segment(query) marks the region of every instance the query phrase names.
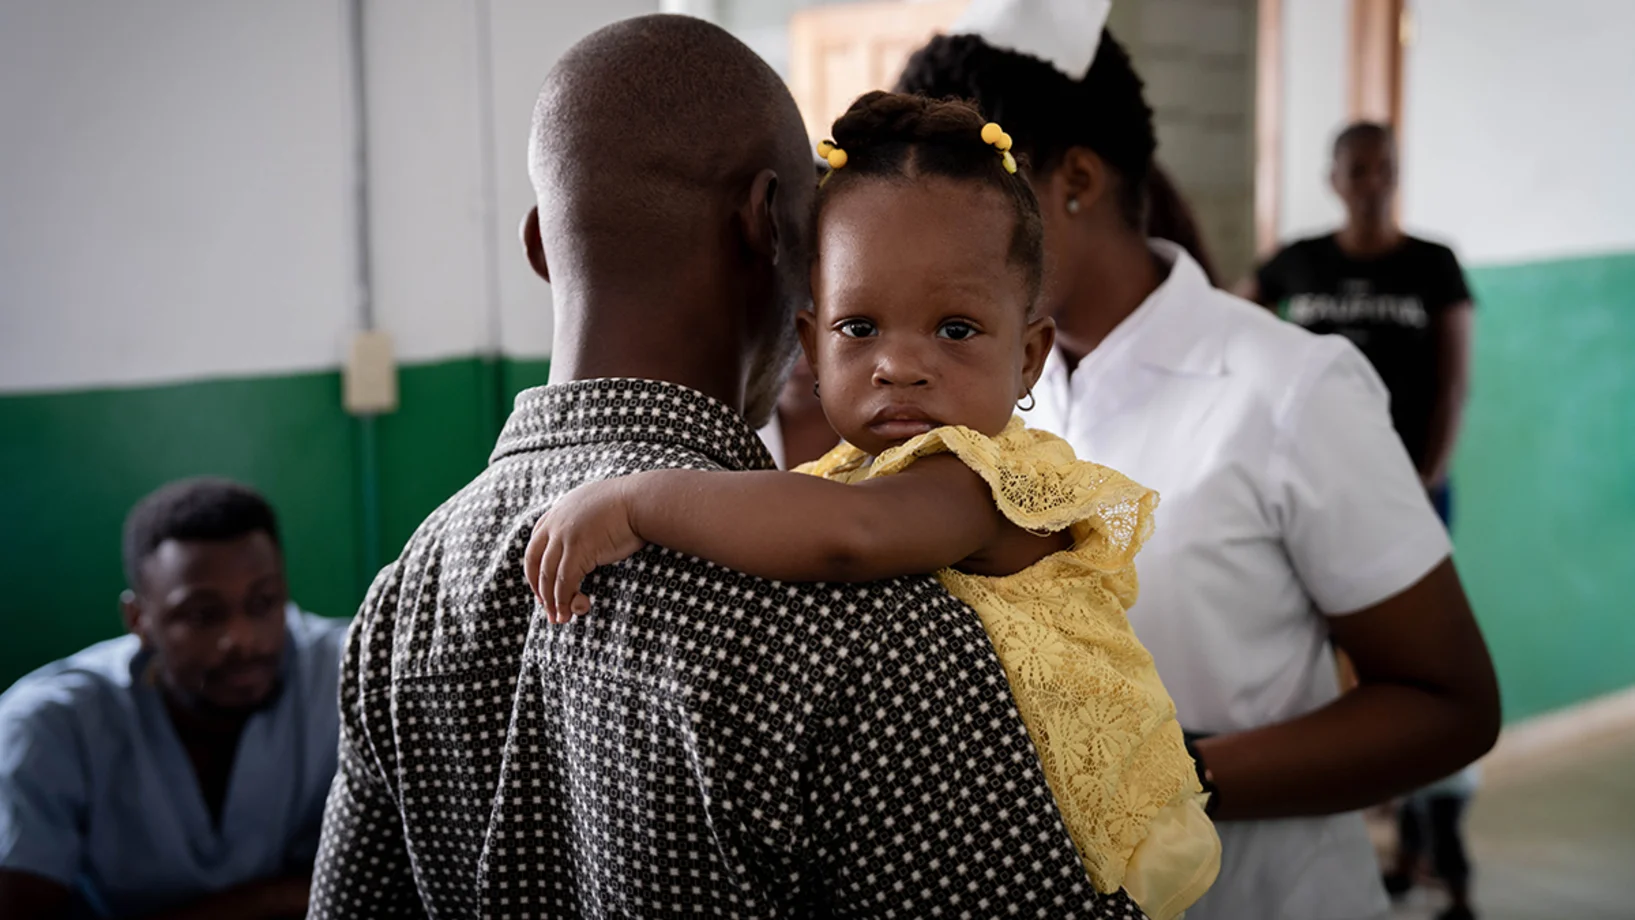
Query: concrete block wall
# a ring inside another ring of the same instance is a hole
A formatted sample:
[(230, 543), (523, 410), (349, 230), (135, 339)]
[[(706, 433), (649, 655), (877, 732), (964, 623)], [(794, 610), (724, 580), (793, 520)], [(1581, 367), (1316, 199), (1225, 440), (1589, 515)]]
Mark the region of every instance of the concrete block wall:
[(1128, 48), (1146, 87), (1146, 95), (1155, 112), (1159, 142), (1158, 156), (1194, 207), (1224, 284), (1246, 273), (1253, 260), (1253, 173), (1256, 0), (1129, 0), (1114, 5), (1108, 26)]

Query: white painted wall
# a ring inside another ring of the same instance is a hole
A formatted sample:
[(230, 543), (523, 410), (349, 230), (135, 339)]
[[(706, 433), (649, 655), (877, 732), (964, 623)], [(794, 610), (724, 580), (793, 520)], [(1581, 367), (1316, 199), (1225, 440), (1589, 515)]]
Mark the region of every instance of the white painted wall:
[(1253, 261), (1253, 129), (1255, 0), (1119, 0), (1114, 4), (1108, 27), (1129, 50), (1154, 112), (1158, 144), (1157, 159), (1167, 169), (1192, 206), (1216, 268), (1227, 283), (1247, 272)]
[(552, 331), (548, 289), (526, 263), (518, 236), (518, 224), (535, 201), (525, 165), (530, 121), (538, 90), (551, 65), (584, 35), (616, 20), (659, 11), (659, 0), (598, 0), (591, 2), (566, 2), (562, 0), (493, 0), (493, 37), (494, 167), (497, 192), (492, 221), (496, 240), (500, 307), (499, 334), (506, 355), (542, 356), (549, 353)]
[(1635, 57), (1635, 4), (1622, 0), (1424, 0), (1415, 4), (1415, 39), (1407, 55), (1404, 125), (1403, 216), (1412, 227), (1455, 242), (1465, 260), (1478, 263), (1515, 262), (1578, 254), (1635, 250)]
[(342, 7), (331, 0), (300, 0), (242, 5), (196, 0), (152, 0), (139, 4), (60, 0), (0, 5), (0, 121), (5, 135), (0, 184), (0, 390), (43, 389), (333, 365), (352, 325), (345, 46)]
[(1283, 242), (1331, 230), (1343, 219), (1343, 208), (1330, 190), (1328, 180), (1332, 139), (1347, 121), (1346, 86), (1350, 0), (1283, 0), (1283, 45), (1284, 127), (1281, 140), (1281, 177), (1278, 237)]
[[(334, 368), (356, 326), (350, 77), (344, 0), (282, 0), (278, 3), (222, 4), (204, 0), (148, 0), (140, 5), (56, 0), (0, 4), (0, 120), (6, 135), (0, 177), (0, 392), (50, 390)], [(516, 242), (516, 223), (532, 202), (525, 162), (527, 124), (537, 88), (560, 53), (591, 30), (619, 18), (658, 10), (658, 0), (602, 0), (595, 4), (502, 0), (417, 3), (368, 0), (366, 22), (374, 304), (380, 325), (393, 334), (401, 358), (410, 361), (476, 353), (547, 354), (550, 340), (549, 289), (528, 271)], [(492, 134), (484, 136), (483, 93), (492, 100)], [(488, 58), (479, 36), (486, 12)]]
[(526, 266), (517, 237), (517, 225), (534, 201), (526, 169), (527, 136), (534, 100), (545, 75), (564, 51), (588, 33), (618, 19), (658, 11), (658, 0), (603, 0), (595, 4), (550, 3), (537, 0), (464, 0), (458, 3), (403, 4), (389, 0), (371, 0), (366, 23), (370, 121), (371, 219), (377, 309), (404, 362), (473, 354), (548, 355), (551, 338), (550, 289)]
[(487, 77), (478, 60), (477, 23), (474, 3), (371, 3), (366, 6), (365, 53), (369, 135), (370, 224), (377, 323), (391, 332), (400, 361), (420, 361), (493, 350), (486, 291), (487, 262), (479, 94)]

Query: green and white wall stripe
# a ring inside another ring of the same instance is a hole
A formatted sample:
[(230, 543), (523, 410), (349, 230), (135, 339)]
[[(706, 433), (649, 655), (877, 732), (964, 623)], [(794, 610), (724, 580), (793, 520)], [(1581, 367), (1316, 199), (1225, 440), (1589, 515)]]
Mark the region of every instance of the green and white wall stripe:
[[(316, 0), (228, 8), (201, 0), (157, 0), (134, 7), (67, 0), (0, 7), (0, 122), (7, 126), (7, 156), (0, 173), (0, 532), (0, 687), (36, 665), (118, 632), (119, 526), (131, 502), (168, 479), (197, 474), (231, 475), (263, 489), (281, 512), (295, 599), (322, 614), (351, 615), (378, 561), (392, 557), (421, 518), (480, 469), (516, 390), (545, 382), (549, 349), (549, 289), (528, 271), (516, 243), (515, 224), (532, 202), (523, 156), (534, 93), (558, 53), (606, 21), (657, 9), (657, 3), (616, 0), (593, 5), (481, 0), (450, 4), (364, 3), (368, 234), (375, 322), (393, 337), (399, 361), (400, 410), (376, 420), (372, 437), (342, 409), (340, 364), (360, 323), (350, 41), (345, 0)], [(378, 494), (378, 511), (367, 515), (366, 489)]]
[[(1635, 62), (1622, 38), (1635, 28), (1635, 7), (1617, 0), (1568, 0), (1544, 5), (1518, 0), (1438, 0), (1412, 4), (1414, 29), (1405, 64), (1402, 212), (1409, 229), (1453, 244), (1465, 262), (1478, 304), (1472, 393), (1455, 473), (1455, 557), (1494, 653), (1511, 722), (1635, 685), (1635, 437), (1635, 208), (1635, 179), (1627, 165), (1635, 140), (1627, 88), (1635, 84)], [(1334, 225), (1341, 214), (1326, 186), (1328, 143), (1344, 121), (1343, 70), (1347, 3), (1342, 0), (1301, 0), (1287, 5), (1283, 237), (1309, 234)]]

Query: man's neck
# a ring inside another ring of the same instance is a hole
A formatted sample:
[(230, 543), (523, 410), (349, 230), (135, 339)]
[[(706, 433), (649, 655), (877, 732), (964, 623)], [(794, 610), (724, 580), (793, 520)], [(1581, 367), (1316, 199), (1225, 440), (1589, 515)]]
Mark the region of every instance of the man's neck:
[(1165, 270), (1160, 259), (1153, 253), (1144, 238), (1127, 233), (1114, 244), (1094, 248), (1077, 262), (1078, 289), (1056, 314), (1057, 332), (1056, 340), (1070, 366), (1075, 366), (1148, 298), (1164, 280)]
[(1367, 221), (1352, 220), (1336, 233), (1336, 242), (1343, 253), (1356, 258), (1368, 258), (1386, 254), (1401, 244), (1404, 236), (1393, 220)]
[(178, 693), (167, 686), (161, 686), (161, 695), (166, 711), (178, 736), (187, 744), (218, 744), (236, 747), (236, 739), (251, 716), (246, 712), (221, 712), (194, 705), (181, 698)]
[(689, 310), (679, 304), (659, 318), (652, 317), (652, 310), (621, 309), (616, 305), (560, 304), (549, 377), (551, 385), (586, 379), (629, 377), (661, 381), (689, 387), (742, 413), (744, 399), (740, 347), (734, 334), (721, 321), (719, 306), (712, 317), (707, 310)]
[(201, 796), (214, 823), (220, 825), (240, 739), (249, 716), (241, 713), (230, 714), (209, 712), (181, 701), (167, 686), (160, 689), (167, 713), (190, 764)]

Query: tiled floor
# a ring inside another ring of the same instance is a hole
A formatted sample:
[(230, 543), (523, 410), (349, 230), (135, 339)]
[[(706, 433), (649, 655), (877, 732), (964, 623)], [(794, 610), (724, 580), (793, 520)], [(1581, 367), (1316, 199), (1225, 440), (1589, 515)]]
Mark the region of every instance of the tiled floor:
[[(1600, 739), (1548, 764), (1495, 776), (1491, 771), (1470, 810), (1467, 839), (1475, 868), (1474, 899), (1482, 920), (1635, 920), (1635, 734)], [(1431, 920), (1445, 904), (1443, 892), (1418, 890), (1399, 908), (1395, 916), (1404, 920)]]

